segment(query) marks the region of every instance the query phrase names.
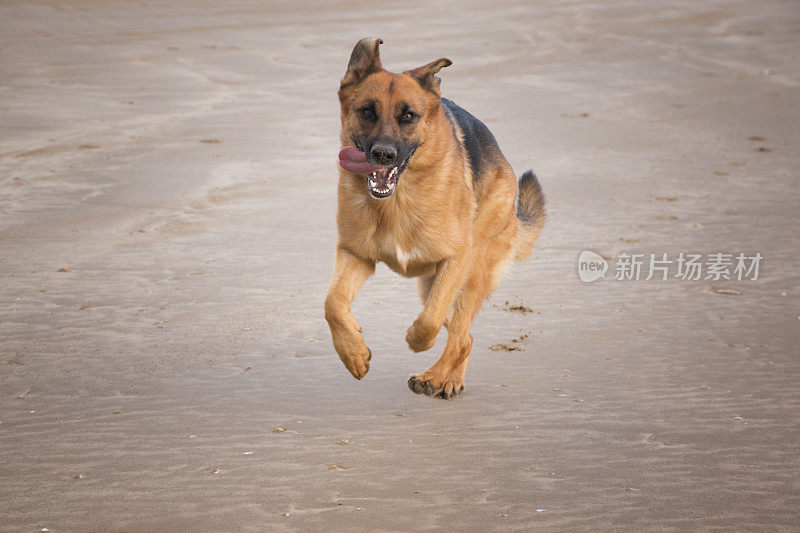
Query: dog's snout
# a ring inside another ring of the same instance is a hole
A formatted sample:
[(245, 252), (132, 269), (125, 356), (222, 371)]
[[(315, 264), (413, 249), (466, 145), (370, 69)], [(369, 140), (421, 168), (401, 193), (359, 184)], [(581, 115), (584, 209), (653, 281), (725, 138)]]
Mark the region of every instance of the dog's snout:
[(392, 145), (385, 143), (376, 143), (371, 147), (370, 154), (375, 161), (375, 162), (381, 165), (388, 166), (394, 163), (397, 157), (397, 149)]

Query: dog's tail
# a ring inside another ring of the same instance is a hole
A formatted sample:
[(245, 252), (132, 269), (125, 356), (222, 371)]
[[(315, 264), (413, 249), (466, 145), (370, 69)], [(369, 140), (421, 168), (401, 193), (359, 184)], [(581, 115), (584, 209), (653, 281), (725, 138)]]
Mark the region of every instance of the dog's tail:
[(536, 240), (541, 232), (546, 220), (545, 205), (545, 200), (540, 183), (532, 170), (527, 170), (521, 177), (518, 182), (517, 210), (517, 217), (519, 221), (517, 240), (515, 248), (515, 259), (519, 261), (529, 257)]

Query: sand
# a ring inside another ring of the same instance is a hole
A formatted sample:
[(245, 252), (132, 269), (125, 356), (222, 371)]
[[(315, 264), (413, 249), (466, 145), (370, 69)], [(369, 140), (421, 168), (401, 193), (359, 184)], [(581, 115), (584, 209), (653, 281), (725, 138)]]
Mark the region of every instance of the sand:
[[(800, 144), (800, 12), (795, 1), (547, 2), (492, 5), (486, 2), (296, 3), (272, 6), (251, 2), (4, 2), (0, 13), (0, 531), (341, 530), (739, 530), (800, 528), (800, 313), (798, 151)], [(396, 71), (448, 56), (455, 64), (441, 72), (443, 93), (488, 123), (517, 173), (534, 167), (547, 195), (550, 218), (532, 259), (514, 267), (475, 321), (473, 354), (463, 397), (448, 402), (415, 395), (406, 388), (407, 375), (429, 367), (445, 343), (443, 333), (431, 353), (411, 354), (403, 339), (419, 308), (414, 283), (380, 267), (352, 306), (374, 355), (370, 372), (361, 383), (351, 378), (334, 352), (321, 308), (333, 267), (339, 122), (336, 90), (354, 42), (364, 36), (382, 36), (384, 65)], [(620, 253), (759, 252), (764, 257), (757, 281), (643, 281), (579, 281), (576, 258), (585, 249), (613, 258)], [(522, 350), (490, 350), (518, 338)]]

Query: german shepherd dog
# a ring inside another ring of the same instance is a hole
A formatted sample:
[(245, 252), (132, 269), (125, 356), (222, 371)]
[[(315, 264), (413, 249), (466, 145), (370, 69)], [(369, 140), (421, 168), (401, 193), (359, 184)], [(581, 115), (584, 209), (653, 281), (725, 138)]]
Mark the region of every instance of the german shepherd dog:
[(400, 74), (383, 70), (379, 54), (380, 38), (364, 38), (356, 44), (338, 92), (341, 108), (341, 141), (337, 220), (338, 236), (334, 276), (325, 303), (325, 313), (336, 351), (351, 374), (360, 381), (368, 371), (372, 354), (362, 338), (361, 328), (350, 310), (350, 304), (379, 261), (404, 277), (416, 277), (424, 308), (407, 331), (406, 342), (415, 353), (431, 349), (443, 324), (449, 335), (441, 357), (425, 372), (411, 375), (408, 384), (413, 392), (448, 399), (461, 393), (473, 342), (470, 326), (484, 300), (491, 294), (510, 261), (527, 258), (545, 222), (544, 198), (534, 172), (526, 171), (518, 181), (488, 128), (468, 112), (440, 95), (440, 79), (434, 74), (453, 63), (445, 57)]

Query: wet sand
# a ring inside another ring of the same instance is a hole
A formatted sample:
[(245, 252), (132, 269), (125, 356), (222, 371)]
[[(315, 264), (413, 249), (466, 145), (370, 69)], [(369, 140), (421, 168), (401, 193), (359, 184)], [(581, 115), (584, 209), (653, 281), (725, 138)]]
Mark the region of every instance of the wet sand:
[[(341, 530), (606, 530), (793, 530), (800, 527), (800, 303), (799, 164), (800, 128), (800, 10), (795, 2), (683, 2), (513, 2), (501, 9), (483, 2), (372, 4), (305, 2), (267, 8), (256, 3), (5, 2), (0, 11), (0, 531)], [(431, 353), (412, 354), (403, 339), (419, 308), (414, 284), (380, 267), (352, 305), (375, 357), (364, 381), (353, 381), (334, 352), (321, 307), (333, 267), (338, 139), (337, 85), (357, 38), (382, 36), (384, 66), (399, 71), (444, 56), (455, 63), (441, 73), (443, 93), (488, 123), (517, 173), (535, 168), (548, 199), (549, 221), (532, 258), (512, 270), (473, 324), (474, 346), (464, 396), (450, 402), (414, 395), (406, 388), (407, 375), (429, 367), (445, 343), (443, 333)], [(579, 281), (576, 262), (583, 249), (614, 257), (619, 253), (760, 252), (764, 258), (756, 281)], [(519, 351), (489, 349), (525, 335)]]

